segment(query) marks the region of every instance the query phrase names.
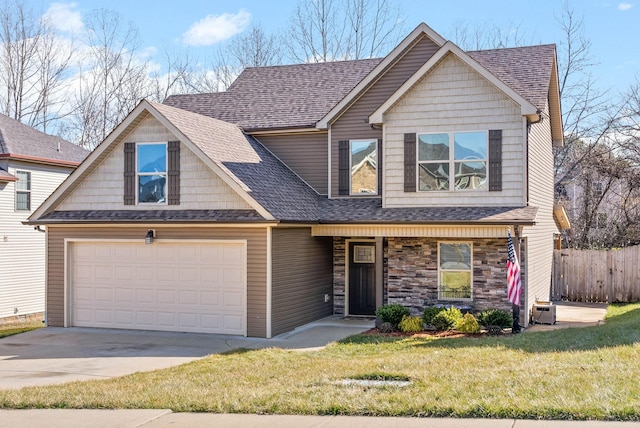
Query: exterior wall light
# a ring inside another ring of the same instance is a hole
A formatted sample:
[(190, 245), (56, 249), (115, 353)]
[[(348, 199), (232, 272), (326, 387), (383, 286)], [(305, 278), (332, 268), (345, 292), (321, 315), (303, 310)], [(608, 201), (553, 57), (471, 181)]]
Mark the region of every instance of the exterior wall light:
[(152, 244), (155, 237), (155, 230), (151, 229), (149, 229), (145, 237), (145, 244)]

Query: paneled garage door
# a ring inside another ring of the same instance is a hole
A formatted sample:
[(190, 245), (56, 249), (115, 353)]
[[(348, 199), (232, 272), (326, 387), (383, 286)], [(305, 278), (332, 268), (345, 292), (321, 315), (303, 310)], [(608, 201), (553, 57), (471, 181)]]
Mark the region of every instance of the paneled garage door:
[(73, 242), (69, 244), (70, 318), (72, 326), (190, 332), (197, 332), (246, 335), (246, 244), (242, 242), (215, 242), (163, 243), (157, 241), (150, 245), (137, 242)]

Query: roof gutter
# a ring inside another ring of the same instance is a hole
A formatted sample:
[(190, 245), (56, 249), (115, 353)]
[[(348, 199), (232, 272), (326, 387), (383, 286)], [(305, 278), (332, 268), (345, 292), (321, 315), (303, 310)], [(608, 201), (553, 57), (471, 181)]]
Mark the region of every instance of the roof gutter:
[(77, 167), (81, 162), (59, 160), (47, 158), (43, 158), (32, 156), (22, 155), (16, 154), (6, 153), (4, 154), (0, 154), (0, 159), (8, 159), (15, 160), (26, 161), (34, 163), (52, 165), (60, 166)]

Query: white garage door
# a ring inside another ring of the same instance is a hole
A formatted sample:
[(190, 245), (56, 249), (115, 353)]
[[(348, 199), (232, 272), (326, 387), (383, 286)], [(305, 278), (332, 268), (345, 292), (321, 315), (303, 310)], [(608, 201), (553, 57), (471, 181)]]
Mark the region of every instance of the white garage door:
[(70, 321), (73, 326), (170, 331), (216, 333), (239, 335), (246, 335), (246, 254), (245, 243), (227, 242), (163, 243), (157, 241), (151, 244), (124, 242), (74, 242), (69, 245), (70, 297)]

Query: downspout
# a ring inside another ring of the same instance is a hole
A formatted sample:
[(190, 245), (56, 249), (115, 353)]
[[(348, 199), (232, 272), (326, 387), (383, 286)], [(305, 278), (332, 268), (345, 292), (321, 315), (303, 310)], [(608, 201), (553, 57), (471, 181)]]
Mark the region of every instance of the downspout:
[(529, 118), (525, 119), (526, 123), (525, 136), (525, 153), (526, 167), (525, 172), (526, 194), (526, 205), (529, 205), (530, 198), (529, 189), (530, 189), (529, 182), (530, 173), (529, 160), (529, 137), (531, 125), (533, 125), (542, 122), (543, 118), (542, 112), (538, 109), (536, 113), (538, 115), (538, 119), (534, 121), (529, 121)]

